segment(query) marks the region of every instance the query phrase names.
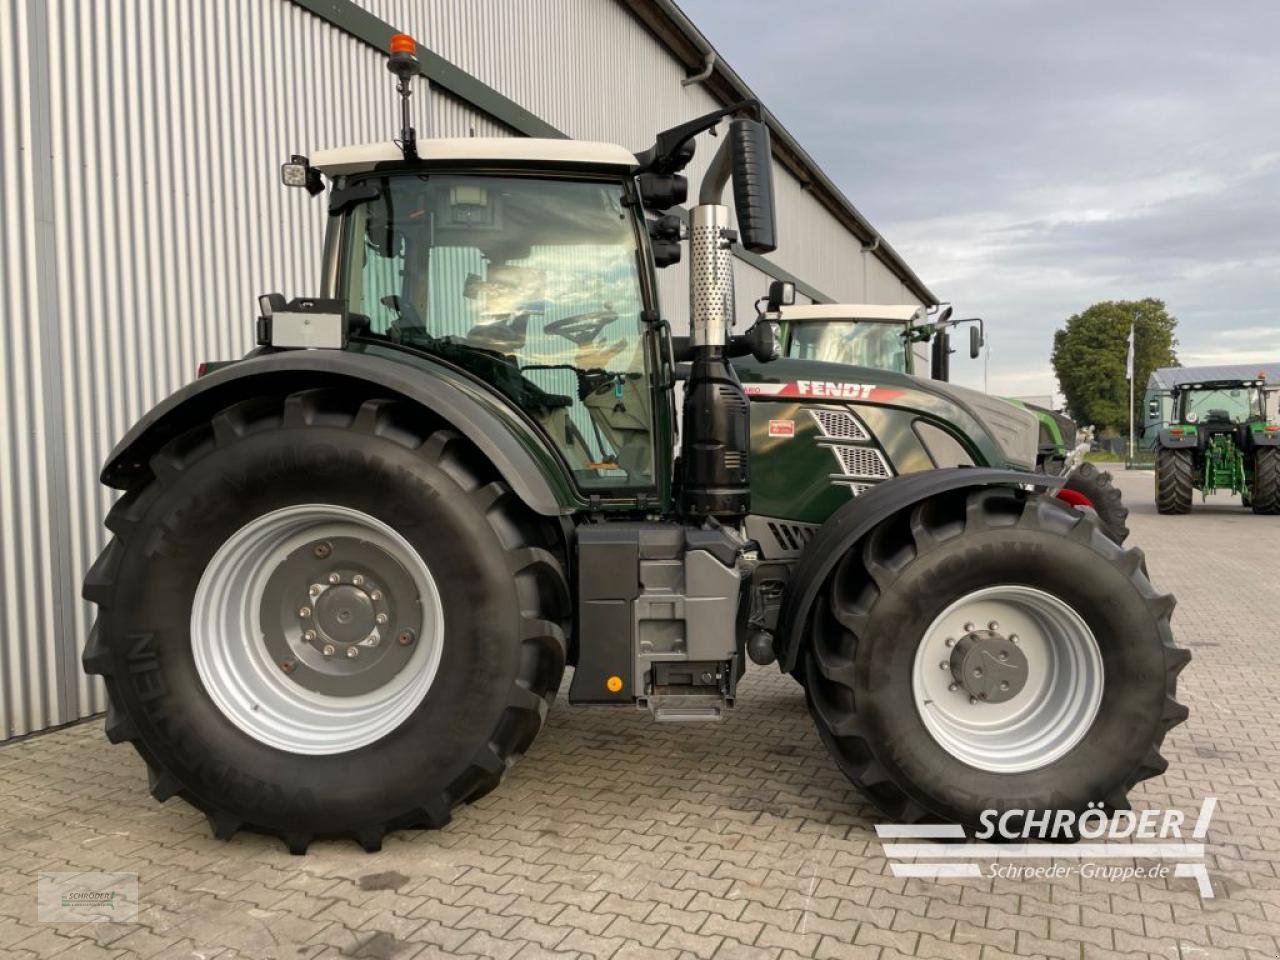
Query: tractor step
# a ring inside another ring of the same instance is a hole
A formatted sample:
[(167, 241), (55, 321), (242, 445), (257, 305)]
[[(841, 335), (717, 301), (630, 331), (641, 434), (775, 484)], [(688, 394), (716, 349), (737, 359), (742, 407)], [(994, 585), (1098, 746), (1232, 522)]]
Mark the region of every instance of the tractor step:
[(664, 694), (650, 695), (647, 699), (647, 705), (655, 721), (670, 722), (714, 722), (723, 719), (725, 711), (731, 706), (731, 701), (724, 696), (716, 693), (690, 693), (686, 694)]

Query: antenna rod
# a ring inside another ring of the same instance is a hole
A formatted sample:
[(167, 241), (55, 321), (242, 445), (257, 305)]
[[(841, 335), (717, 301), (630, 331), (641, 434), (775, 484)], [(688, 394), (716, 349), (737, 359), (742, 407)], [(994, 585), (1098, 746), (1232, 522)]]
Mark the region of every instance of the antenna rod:
[(392, 36), (389, 43), (390, 53), (388, 68), (397, 78), (397, 91), (401, 97), (400, 136), (400, 144), (405, 160), (414, 160), (418, 158), (416, 147), (416, 133), (412, 125), (410, 107), (412, 92), (412, 80), (419, 72), (416, 41), (410, 35), (397, 33)]

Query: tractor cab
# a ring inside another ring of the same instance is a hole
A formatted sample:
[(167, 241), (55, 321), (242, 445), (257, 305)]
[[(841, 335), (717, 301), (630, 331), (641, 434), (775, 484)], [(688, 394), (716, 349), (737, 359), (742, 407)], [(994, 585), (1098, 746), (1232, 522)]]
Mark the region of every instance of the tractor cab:
[(368, 343), (411, 348), (477, 377), (534, 420), (565, 461), (576, 486), (587, 492), (645, 490), (655, 486), (655, 467), (664, 467), (654, 445), (654, 410), (660, 401), (655, 373), (660, 359), (645, 319), (656, 314), (646, 235), (634, 183), (636, 156), (616, 145), (558, 140), (468, 139), (418, 140), (411, 162), (394, 143), (318, 152), (310, 163), (333, 182), (328, 294), (346, 305), (353, 337)]

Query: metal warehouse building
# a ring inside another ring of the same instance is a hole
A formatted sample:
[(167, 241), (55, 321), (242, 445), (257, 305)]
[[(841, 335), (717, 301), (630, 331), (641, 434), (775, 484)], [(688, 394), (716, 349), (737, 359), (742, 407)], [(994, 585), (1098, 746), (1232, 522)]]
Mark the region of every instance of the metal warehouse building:
[[(341, 144), (388, 140), (396, 128), (392, 82), (382, 52), (393, 31), (416, 36), (425, 77), (414, 100), (420, 136), (543, 136), (613, 141), (639, 151), (664, 127), (754, 94), (675, 4), (667, 0), (101, 0), (0, 0), (0, 141), (3, 217), (0, 286), (6, 320), (0, 336), (0, 699), (6, 738), (71, 721), (106, 708), (99, 681), (83, 676), (78, 659), (91, 622), (78, 583), (103, 543), (102, 519), (113, 495), (95, 480), (108, 450), (149, 407), (193, 377), (199, 360), (237, 357), (250, 347), (256, 294), (277, 289), (289, 296), (316, 292), (324, 205), (278, 185), (278, 165), (290, 155)], [(809, 300), (930, 304), (930, 291), (772, 116), (780, 248), (767, 258), (738, 251), (739, 311), (744, 319), (771, 277), (791, 278)], [(684, 265), (663, 270), (663, 310), (678, 329), (686, 322)], [(687, 171), (696, 185), (708, 158), (703, 154)]]

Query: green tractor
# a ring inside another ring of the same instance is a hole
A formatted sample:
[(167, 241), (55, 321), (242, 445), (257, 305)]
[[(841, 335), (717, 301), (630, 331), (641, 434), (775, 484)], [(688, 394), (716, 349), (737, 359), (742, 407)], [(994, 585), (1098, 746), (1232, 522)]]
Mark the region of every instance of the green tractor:
[[(1264, 377), (1251, 380), (1218, 380), (1178, 385), (1170, 392), (1173, 402), (1172, 422), (1159, 430), (1156, 446), (1155, 497), (1160, 514), (1189, 514), (1196, 489), (1205, 497), (1222, 489), (1241, 496), (1243, 505), (1260, 514), (1280, 514), (1280, 431), (1273, 402), (1280, 390), (1268, 387)], [(1159, 416), (1159, 398), (1150, 400), (1151, 416)]]
[[(783, 307), (781, 330), (784, 357), (858, 367), (865, 367), (930, 377), (918, 388), (937, 391), (983, 408), (988, 418), (997, 421), (1010, 417), (1007, 404), (1029, 411), (1037, 421), (1038, 441), (1033, 469), (1064, 478), (1055, 495), (1076, 507), (1095, 510), (1107, 534), (1120, 545), (1126, 541), (1128, 510), (1110, 474), (1083, 460), (1092, 442), (1092, 429), (1079, 430), (1074, 422), (1060, 413), (1019, 400), (994, 398), (945, 383), (949, 382), (950, 330), (961, 324), (969, 325), (971, 359), (978, 357), (986, 335), (982, 319), (952, 320), (949, 304), (931, 317), (925, 307), (906, 305), (813, 304)], [(930, 370), (919, 371), (914, 344), (930, 343)], [(863, 374), (847, 371), (846, 377), (863, 380)]]
[[(1034, 472), (1037, 424), (1026, 412), (889, 371), (775, 362), (778, 289), (750, 331), (734, 334), (733, 242), (760, 253), (775, 248), (770, 143), (756, 103), (744, 102), (663, 132), (640, 154), (611, 144), (531, 139), (416, 139), (407, 116), (415, 47), (400, 40), (401, 134), (398, 141), (324, 151), (283, 166), (284, 183), (327, 195), (328, 223), (317, 297), (262, 296), (253, 352), (214, 366), (149, 412), (112, 451), (101, 478), (122, 493), (105, 520), (112, 537), (86, 577), (83, 594), (98, 607), (82, 663), (107, 683), (107, 739), (132, 744), (146, 761), (154, 798), (180, 797), (205, 813), (220, 839), (243, 829), (277, 836), (296, 854), (318, 837), (347, 837), (374, 851), (389, 830), (446, 825), (453, 808), (492, 791), (535, 739), (570, 665), (569, 703), (647, 709), (657, 721), (718, 721), (734, 706), (748, 658), (800, 676), (816, 727), (842, 772), (894, 821), (978, 825), (983, 813), (1123, 809), (1132, 786), (1165, 770), (1161, 741), (1188, 713), (1176, 700), (1176, 677), (1189, 658), (1169, 633), (1174, 599), (1151, 586), (1140, 551), (1119, 548), (1090, 517), (1052, 496), (1061, 480)], [(654, 268), (680, 257), (685, 177), (697, 136), (720, 123), (724, 128), (689, 215), (690, 339), (675, 341), (659, 307)], [(678, 443), (676, 385), (686, 369)], [(737, 228), (721, 195), (732, 182)], [(777, 403), (751, 404), (743, 385)]]

